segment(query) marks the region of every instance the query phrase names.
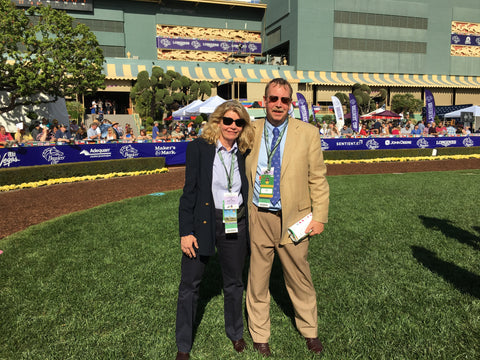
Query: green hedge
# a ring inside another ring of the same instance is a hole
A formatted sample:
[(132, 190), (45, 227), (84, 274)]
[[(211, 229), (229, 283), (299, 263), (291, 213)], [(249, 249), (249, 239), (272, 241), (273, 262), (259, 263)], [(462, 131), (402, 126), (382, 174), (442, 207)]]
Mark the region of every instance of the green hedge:
[[(339, 150), (325, 151), (323, 152), (325, 160), (344, 160), (346, 159), (353, 160), (396, 157), (411, 157), (432, 156), (432, 148), (429, 149), (407, 149), (385, 150)], [(444, 155), (457, 155), (480, 154), (480, 147), (469, 147), (447, 148), (441, 147), (443, 148), (437, 148), (437, 156)]]
[(149, 170), (159, 169), (165, 167), (165, 158), (161, 157), (148, 157), (146, 158), (138, 158), (115, 160), (69, 163), (50, 165), (10, 168), (0, 169), (0, 186), (25, 183), (51, 179), (60, 178), (76, 177), (90, 175), (114, 173), (115, 172), (127, 172)]

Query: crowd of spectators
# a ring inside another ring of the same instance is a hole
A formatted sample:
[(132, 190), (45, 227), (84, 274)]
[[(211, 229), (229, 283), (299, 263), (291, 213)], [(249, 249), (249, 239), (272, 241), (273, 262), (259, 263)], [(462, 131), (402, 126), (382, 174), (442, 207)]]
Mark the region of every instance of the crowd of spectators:
[[(428, 122), (424, 120), (415, 123), (410, 120), (402, 121), (385, 121), (377, 120), (374, 122), (364, 122), (361, 124), (358, 132), (354, 132), (350, 125), (346, 124), (339, 130), (334, 122), (328, 124), (324, 123), (316, 123), (322, 137), (344, 137), (348, 138), (352, 137), (385, 136), (465, 136), (473, 133), (469, 126), (456, 125), (454, 121), (443, 122), (441, 121), (437, 123), (433, 122)], [(480, 128), (475, 132), (480, 134)]]
[[(165, 124), (155, 121), (150, 135), (144, 128), (140, 129), (140, 133), (136, 136), (132, 127), (128, 123), (122, 128), (118, 122), (113, 122), (102, 116), (102, 122), (98, 115), (88, 128), (73, 119), (69, 125), (60, 123), (55, 119), (49, 121), (45, 117), (40, 121), (36, 121), (29, 127), (22, 123), (16, 124), (16, 134), (7, 133), (5, 127), (0, 125), (0, 146), (9, 146), (34, 142), (70, 143), (75, 141), (98, 142), (138, 142), (161, 141), (187, 141), (192, 140), (200, 136), (206, 121), (198, 125), (191, 122), (186, 123), (178, 122), (169, 122)], [(469, 126), (457, 125), (453, 122), (428, 123), (424, 120), (417, 123), (410, 120), (396, 122), (376, 120), (372, 122), (363, 122), (358, 132), (353, 131), (350, 125), (346, 124), (339, 130), (333, 121), (328, 124), (324, 121), (316, 124), (322, 137), (340, 138), (379, 136), (463, 136), (470, 135), (472, 132)], [(480, 128), (475, 132), (480, 134)]]

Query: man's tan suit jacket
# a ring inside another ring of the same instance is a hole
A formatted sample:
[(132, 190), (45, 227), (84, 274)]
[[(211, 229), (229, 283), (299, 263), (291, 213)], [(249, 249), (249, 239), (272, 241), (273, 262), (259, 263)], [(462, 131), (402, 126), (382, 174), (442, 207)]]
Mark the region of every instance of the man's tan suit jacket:
[[(326, 167), (324, 163), (319, 132), (317, 128), (300, 120), (290, 118), (289, 122), (281, 165), (280, 191), (282, 208), (282, 232), (281, 245), (291, 243), (287, 229), (296, 222), (311, 212), (313, 213), (313, 220), (323, 223), (327, 223), (328, 219), (329, 193), (329, 187), (326, 177)], [(252, 199), (259, 153), (264, 129), (265, 118), (252, 123), (255, 133), (254, 147), (246, 159), (246, 169), (249, 186), (249, 209), (253, 206)]]

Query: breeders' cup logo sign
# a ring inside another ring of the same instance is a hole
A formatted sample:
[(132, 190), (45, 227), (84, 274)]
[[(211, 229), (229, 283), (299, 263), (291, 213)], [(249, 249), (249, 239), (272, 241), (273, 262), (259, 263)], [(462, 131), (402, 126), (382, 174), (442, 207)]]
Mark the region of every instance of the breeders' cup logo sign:
[(380, 145), (376, 140), (372, 139), (370, 140), (368, 140), (366, 144), (366, 147), (371, 150), (375, 150), (379, 148), (380, 146)]
[(425, 138), (423, 138), (419, 139), (416, 143), (417, 147), (422, 148), (427, 148), (429, 147), (429, 143), (428, 142)]
[(470, 137), (466, 137), (463, 141), (463, 145), (466, 147), (470, 147), (474, 146), (474, 142), (473, 141)]
[(133, 158), (138, 156), (139, 155), (138, 150), (137, 150), (131, 145), (125, 145), (127, 146), (123, 146), (120, 150), (121, 155), (126, 158)]
[(329, 148), (329, 146), (327, 142), (322, 139), (321, 140), (321, 147), (323, 151), (326, 150), (330, 149)]
[(6, 153), (5, 153), (0, 161), (0, 167), (10, 167), (10, 163), (11, 164), (15, 162), (19, 162), (20, 161), (18, 158), (16, 153), (14, 152), (8, 152)]
[(45, 149), (42, 153), (43, 158), (49, 162), (51, 164), (56, 164), (65, 159), (65, 154), (61, 151), (59, 150), (55, 147), (51, 148), (49, 148)]

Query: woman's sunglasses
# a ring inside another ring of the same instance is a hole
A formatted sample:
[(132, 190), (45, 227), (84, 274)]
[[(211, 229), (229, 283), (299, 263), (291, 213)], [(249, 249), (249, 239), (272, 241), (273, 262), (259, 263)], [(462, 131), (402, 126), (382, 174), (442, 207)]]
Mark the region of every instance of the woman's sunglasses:
[(223, 117), (223, 124), (227, 126), (231, 125), (234, 121), (237, 127), (244, 127), (246, 122), (245, 121), (245, 120), (241, 118), (235, 120), (229, 117)]
[[(287, 97), (281, 97), (280, 99), (283, 104), (289, 104), (291, 102), (291, 98)], [(279, 99), (279, 97), (277, 96), (271, 96), (273, 95), (269, 96), (268, 97), (269, 102), (276, 103)]]

